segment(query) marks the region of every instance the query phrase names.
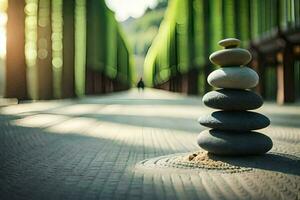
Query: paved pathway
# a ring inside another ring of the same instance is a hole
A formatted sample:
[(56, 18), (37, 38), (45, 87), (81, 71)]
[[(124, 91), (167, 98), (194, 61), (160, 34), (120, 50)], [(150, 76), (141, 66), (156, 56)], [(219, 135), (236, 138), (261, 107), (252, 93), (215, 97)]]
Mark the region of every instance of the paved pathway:
[(265, 104), (263, 108), (259, 110), (271, 118), (272, 126), (261, 131), (272, 137), (274, 142), (273, 155), (266, 158), (266, 163), (276, 158), (284, 165), (277, 167), (268, 164), (264, 168), (248, 172), (231, 174), (219, 172), (184, 170), (177, 170), (141, 169), (135, 165), (142, 160), (170, 154), (197, 151), (199, 148), (196, 143), (197, 134), (204, 129), (196, 121), (200, 115), (212, 111), (203, 107), (199, 98), (193, 98), (156, 90), (149, 90), (144, 93), (138, 93), (137, 90), (100, 97), (96, 96), (73, 100), (61, 100), (19, 104), (0, 108), (0, 199), (124, 199), (256, 199), (300, 199), (300, 169), (282, 169), (292, 163), (299, 166), (300, 150), (300, 106), (293, 105), (280, 107), (270, 103)]

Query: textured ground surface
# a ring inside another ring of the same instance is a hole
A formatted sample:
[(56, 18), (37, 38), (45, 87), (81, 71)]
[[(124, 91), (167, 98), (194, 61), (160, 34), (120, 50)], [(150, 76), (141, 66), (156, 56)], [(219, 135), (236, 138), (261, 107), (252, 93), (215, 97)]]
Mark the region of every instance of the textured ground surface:
[(197, 124), (197, 119), (200, 115), (212, 111), (203, 107), (199, 98), (192, 98), (155, 90), (149, 90), (144, 93), (133, 91), (102, 97), (91, 97), (75, 100), (48, 101), (15, 105), (0, 108), (0, 199), (200, 199), (299, 199), (300, 183), (300, 104), (280, 107), (268, 102), (259, 111), (271, 118), (272, 126), (261, 131), (273, 138), (274, 146), (271, 153), (261, 157), (251, 157), (243, 159), (225, 159), (226, 162), (246, 170), (231, 172), (225, 169), (211, 170), (199, 168), (192, 166), (164, 165), (180, 153), (199, 151), (196, 141), (197, 134), (205, 128)]

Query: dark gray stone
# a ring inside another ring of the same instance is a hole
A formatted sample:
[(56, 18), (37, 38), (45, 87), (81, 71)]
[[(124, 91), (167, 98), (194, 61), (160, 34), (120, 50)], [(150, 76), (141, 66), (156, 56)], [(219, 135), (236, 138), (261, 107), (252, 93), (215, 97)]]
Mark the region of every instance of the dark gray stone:
[(245, 111), (217, 111), (210, 114), (199, 118), (198, 120), (201, 125), (212, 128), (222, 130), (254, 130), (261, 129), (266, 127), (270, 124), (270, 120), (265, 116), (261, 114), (253, 112)]
[(249, 155), (262, 154), (268, 152), (272, 148), (273, 144), (271, 139), (267, 136), (263, 134), (257, 132), (249, 131), (237, 132), (239, 131), (233, 131), (211, 130), (205, 130), (200, 133), (198, 137), (198, 145), (209, 152), (218, 155)]
[(261, 96), (251, 91), (246, 90), (230, 89), (219, 89), (221, 90), (212, 91), (204, 95), (203, 100), (202, 100), (205, 105), (209, 107), (218, 109), (227, 110), (249, 110), (256, 109), (262, 106), (263, 102), (263, 100)]

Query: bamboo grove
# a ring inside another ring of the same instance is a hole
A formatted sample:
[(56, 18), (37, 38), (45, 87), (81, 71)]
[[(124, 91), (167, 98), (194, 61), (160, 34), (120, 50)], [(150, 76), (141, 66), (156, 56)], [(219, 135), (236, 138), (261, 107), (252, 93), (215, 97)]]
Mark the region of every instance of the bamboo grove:
[[(208, 59), (209, 55), (220, 48), (217, 44), (220, 39), (231, 37), (235, 37), (243, 41), (242, 46), (251, 50), (253, 46), (266, 38), (281, 34), (287, 32), (299, 31), (300, 19), (300, 0), (187, 0), (185, 1), (179, 0), (170, 1), (163, 21), (160, 27), (159, 32), (150, 48), (146, 57), (144, 71), (146, 83), (151, 86), (168, 90), (193, 94), (202, 94), (210, 88), (206, 83), (206, 76), (214, 69)], [(268, 80), (274, 80), (276, 75), (268, 73)], [(296, 73), (296, 78), (299, 83), (300, 77), (299, 69)], [(269, 83), (269, 87), (274, 87), (273, 83)], [(297, 60), (295, 65), (300, 66)], [(268, 66), (264, 66), (268, 72)], [(252, 51), (257, 50), (257, 48), (253, 48)], [(262, 83), (268, 84), (266, 80)], [(295, 43), (299, 44), (299, 40)], [(267, 87), (265, 90), (269, 91)]]
[(131, 51), (124, 35), (119, 25), (116, 21), (113, 12), (106, 7), (104, 0), (9, 0), (7, 10), (8, 19), (7, 24), (6, 86), (6, 97), (12, 97), (22, 99), (42, 99), (65, 98), (80, 96), (87, 94), (99, 94), (128, 89), (134, 80), (134, 74), (133, 61)]

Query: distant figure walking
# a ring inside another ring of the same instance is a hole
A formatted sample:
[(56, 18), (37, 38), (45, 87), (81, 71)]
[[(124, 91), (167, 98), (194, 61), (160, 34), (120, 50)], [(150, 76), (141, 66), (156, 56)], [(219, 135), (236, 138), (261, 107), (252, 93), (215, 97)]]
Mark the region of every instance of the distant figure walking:
[(145, 86), (143, 81), (141, 77), (138, 83), (137, 82), (137, 87), (139, 91), (142, 90), (143, 91)]

